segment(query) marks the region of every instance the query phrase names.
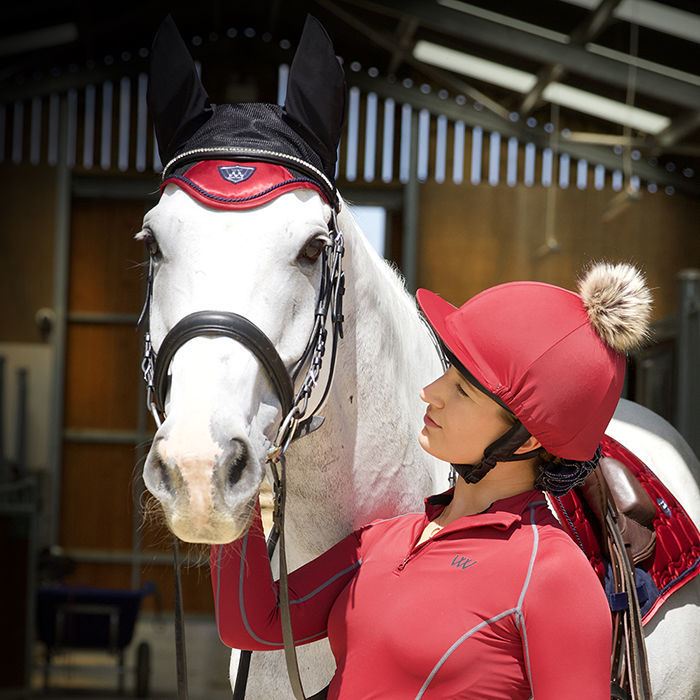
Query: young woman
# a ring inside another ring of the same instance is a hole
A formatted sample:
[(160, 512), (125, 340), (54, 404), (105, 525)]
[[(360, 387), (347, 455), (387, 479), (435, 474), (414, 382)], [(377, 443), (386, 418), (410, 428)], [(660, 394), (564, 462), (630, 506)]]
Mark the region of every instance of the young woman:
[[(651, 296), (638, 272), (628, 265), (594, 265), (580, 285), (579, 294), (546, 284), (519, 281), (485, 290), (458, 309), (426, 290), (418, 291), (418, 302), (452, 362), (449, 370), (420, 393), (427, 408), (419, 440), (426, 452), (451, 463), (460, 476), (453, 491), (426, 499), (426, 511), (368, 524), (289, 576), (294, 639), (301, 644), (328, 636), (337, 666), (326, 697), (351, 700), (425, 698), (607, 700), (610, 696), (611, 617), (604, 592), (586, 557), (550, 514), (543, 491), (561, 495), (580, 482), (598, 464), (600, 440), (622, 391), (626, 351), (645, 338)], [(261, 525), (257, 522), (241, 543), (212, 547), (212, 577), (220, 636), (231, 647), (265, 650), (282, 648), (276, 583), (272, 582)]]

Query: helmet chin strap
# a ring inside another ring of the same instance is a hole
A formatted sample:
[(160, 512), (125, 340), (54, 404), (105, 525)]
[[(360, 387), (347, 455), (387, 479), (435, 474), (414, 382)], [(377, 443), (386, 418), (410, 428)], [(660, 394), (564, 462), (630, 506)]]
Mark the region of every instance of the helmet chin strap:
[(544, 451), (542, 447), (523, 453), (518, 454), (514, 452), (524, 444), (531, 435), (519, 420), (507, 432), (489, 445), (484, 451), (484, 455), (481, 461), (475, 465), (467, 464), (451, 464), (456, 472), (468, 483), (478, 483), (498, 462), (517, 461), (529, 459)]
[[(532, 436), (518, 419), (507, 432), (493, 442), (484, 450), (484, 454), (480, 462), (475, 465), (467, 464), (451, 464), (455, 471), (460, 476), (468, 483), (478, 483), (499, 462), (527, 460), (545, 451), (542, 447), (520, 454), (514, 452)], [(441, 348), (449, 363), (457, 369), (465, 379), (510, 413), (510, 408), (497, 396), (484, 387), (466, 368), (442, 340), (440, 342)]]

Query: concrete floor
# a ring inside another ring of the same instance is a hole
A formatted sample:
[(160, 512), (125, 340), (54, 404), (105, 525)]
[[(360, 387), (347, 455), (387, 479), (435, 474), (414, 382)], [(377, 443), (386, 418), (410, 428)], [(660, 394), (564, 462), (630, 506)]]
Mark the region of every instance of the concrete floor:
[[(158, 619), (145, 613), (138, 618), (132, 643), (126, 650), (125, 663), (127, 669), (125, 681), (125, 695), (118, 695), (117, 657), (105, 653), (70, 651), (57, 656), (52, 660), (48, 692), (43, 690), (43, 649), (38, 645), (35, 662), (32, 697), (96, 699), (133, 697), (135, 692), (136, 647), (144, 640), (149, 644), (151, 651), (150, 698), (168, 700), (177, 698), (177, 685), (173, 620)], [(219, 640), (215, 625), (211, 619), (188, 616), (186, 624), (187, 663), (189, 695), (190, 700), (231, 700), (231, 691), (228, 678), (229, 651)]]

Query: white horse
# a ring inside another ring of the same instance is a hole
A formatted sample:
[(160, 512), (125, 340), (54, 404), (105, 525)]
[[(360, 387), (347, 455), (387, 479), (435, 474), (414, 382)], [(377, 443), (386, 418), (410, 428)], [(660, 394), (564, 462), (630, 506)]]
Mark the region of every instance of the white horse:
[[(700, 698), (700, 665), (697, 654), (700, 644), (700, 576), (696, 576), (693, 580), (671, 596), (644, 629), (653, 694), (654, 698), (685, 700)], [(700, 473), (697, 457), (676, 429), (653, 412), (633, 402), (621, 400), (606, 432), (630, 450), (648, 466), (677, 498), (695, 524), (700, 524), (700, 492), (694, 474)]]
[[(443, 371), (432, 341), (398, 275), (372, 251), (344, 205), (338, 219), (345, 238), (345, 326), (330, 394), (321, 412), (325, 419), (322, 428), (292, 444), (287, 454), (288, 489), (286, 533), (290, 571), (329, 548), (354, 528), (373, 519), (422, 509), (422, 498), (447, 486), (447, 467), (424, 453), (417, 441), (423, 411), (418, 390)], [(173, 324), (193, 311), (212, 309), (235, 312), (253, 320), (271, 339), (288, 368), (301, 355), (312, 325), (319, 270), (305, 255), (310, 239), (324, 235), (331, 210), (314, 191), (296, 190), (255, 209), (231, 212), (207, 208), (173, 185), (167, 186), (157, 206), (145, 215), (143, 237), (156, 240), (159, 248), (149, 326), (156, 350)], [(222, 543), (241, 537), (249, 527), (252, 503), (264, 478), (265, 456), (280, 420), (280, 409), (267, 377), (251, 353), (232, 339), (198, 337), (184, 344), (173, 358), (166, 420), (158, 430), (144, 468), (144, 483), (161, 502), (170, 528), (183, 541)], [(673, 596), (646, 629), (655, 698), (683, 700), (700, 697), (700, 674), (696, 656), (700, 641), (700, 577)], [(686, 463), (694, 457), (675, 430), (655, 415), (634, 404), (623, 401), (609, 433), (641, 457), (677, 495), (696, 523), (700, 520), (700, 495)], [(292, 698), (281, 652), (253, 653), (247, 698)], [(307, 694), (315, 693), (329, 682), (334, 665), (326, 642), (299, 647), (300, 669)], [(233, 651), (231, 669), (234, 681), (238, 656)]]

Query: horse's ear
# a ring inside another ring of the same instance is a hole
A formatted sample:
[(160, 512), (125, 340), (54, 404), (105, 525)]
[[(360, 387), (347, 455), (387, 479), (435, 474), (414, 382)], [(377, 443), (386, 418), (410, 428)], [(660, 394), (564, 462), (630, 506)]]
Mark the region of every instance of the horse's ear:
[(286, 114), (309, 143), (321, 158), (326, 174), (334, 175), (338, 144), (345, 117), (346, 105), (346, 89), (343, 71), (335, 55), (331, 40), (320, 22), (313, 16), (307, 15), (301, 38), (290, 69), (285, 104)]
[(179, 150), (201, 125), (211, 117), (212, 111), (208, 96), (201, 83), (193, 60), (171, 16), (169, 14), (159, 27), (154, 39), (151, 54), (147, 101), (154, 124), (161, 161), (164, 165), (177, 154)]

